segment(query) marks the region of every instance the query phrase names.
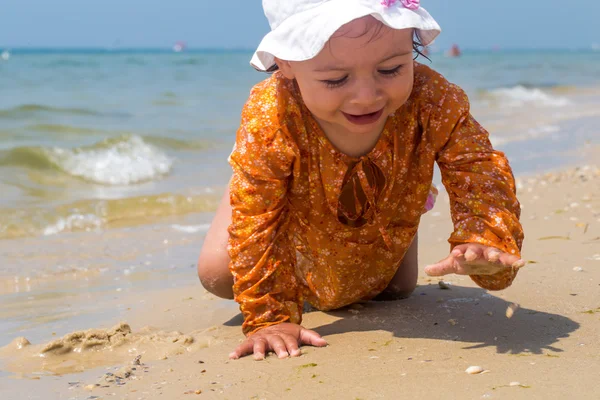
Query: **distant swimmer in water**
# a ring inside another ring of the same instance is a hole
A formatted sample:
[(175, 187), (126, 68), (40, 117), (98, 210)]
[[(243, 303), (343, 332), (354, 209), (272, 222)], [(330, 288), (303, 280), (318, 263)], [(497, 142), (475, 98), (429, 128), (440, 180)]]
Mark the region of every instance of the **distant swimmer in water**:
[(173, 46), (173, 51), (176, 52), (182, 52), (184, 49), (185, 51), (186, 46), (185, 42), (181, 41), (177, 41)]
[(453, 44), (451, 48), (447, 53), (448, 56), (451, 57), (458, 57), (461, 55), (461, 51), (457, 44)]

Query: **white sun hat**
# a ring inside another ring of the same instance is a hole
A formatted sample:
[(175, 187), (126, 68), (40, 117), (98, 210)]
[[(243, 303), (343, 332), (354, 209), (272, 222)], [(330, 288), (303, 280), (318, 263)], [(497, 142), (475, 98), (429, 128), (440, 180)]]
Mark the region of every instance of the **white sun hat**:
[(303, 61), (313, 58), (320, 52), (331, 37), (340, 27), (356, 19), (370, 15), (393, 29), (413, 28), (418, 30), (418, 35), (423, 45), (429, 45), (441, 31), (440, 26), (426, 10), (420, 6), (420, 0), (263, 0), (263, 9), (272, 29), (262, 40), (251, 61), (251, 65), (259, 71), (267, 71), (276, 65), (274, 57), (290, 61)]

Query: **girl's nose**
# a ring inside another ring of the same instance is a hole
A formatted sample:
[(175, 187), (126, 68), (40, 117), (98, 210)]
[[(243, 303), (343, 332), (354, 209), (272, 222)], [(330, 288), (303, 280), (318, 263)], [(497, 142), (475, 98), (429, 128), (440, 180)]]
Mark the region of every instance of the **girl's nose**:
[(383, 99), (383, 94), (379, 87), (377, 83), (374, 79), (363, 79), (357, 83), (356, 90), (353, 91), (354, 95), (352, 98), (351, 103), (355, 105), (367, 107), (379, 103)]

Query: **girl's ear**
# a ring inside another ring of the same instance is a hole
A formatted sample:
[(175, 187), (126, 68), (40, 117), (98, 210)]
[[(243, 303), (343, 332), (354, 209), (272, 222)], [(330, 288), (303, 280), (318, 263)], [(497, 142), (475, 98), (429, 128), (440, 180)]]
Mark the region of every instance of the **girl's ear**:
[(295, 78), (295, 74), (293, 72), (291, 65), (289, 61), (282, 60), (276, 57), (275, 56), (275, 61), (280, 70), (286, 78), (290, 79), (294, 79)]

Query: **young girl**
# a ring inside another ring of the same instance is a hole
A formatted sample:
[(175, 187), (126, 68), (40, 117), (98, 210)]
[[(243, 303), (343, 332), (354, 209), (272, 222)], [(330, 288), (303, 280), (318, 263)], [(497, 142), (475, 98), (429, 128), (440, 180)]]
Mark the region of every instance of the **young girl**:
[(414, 0), (262, 0), (272, 31), (265, 36), (251, 62), (254, 67), (274, 74), (253, 88), (242, 113), (241, 124), (230, 160), (234, 175), (205, 240), (197, 270), (205, 288), (219, 297), (236, 298), (244, 317), (243, 330), (248, 338), (229, 355), (234, 359), (252, 353), (259, 360), (272, 350), (279, 358), (300, 355), (299, 345), (324, 346), (327, 342), (316, 333), (300, 326), (304, 301), (323, 311), (371, 299), (396, 299), (408, 297), (417, 284), (417, 230), (422, 212), (431, 207), (435, 189), (431, 185), (435, 161), (439, 167), (450, 198), (454, 229), (449, 241), (453, 249), (448, 257), (424, 270), (433, 277), (452, 273), (468, 275), (480, 286), (493, 291), (509, 287), (523, 263), (519, 256), (523, 237), (512, 172), (503, 153), (493, 150), (486, 131), (470, 116), (468, 99), (463, 91), (436, 72), (413, 61), (413, 52), (430, 43), (441, 32), (437, 22)]

